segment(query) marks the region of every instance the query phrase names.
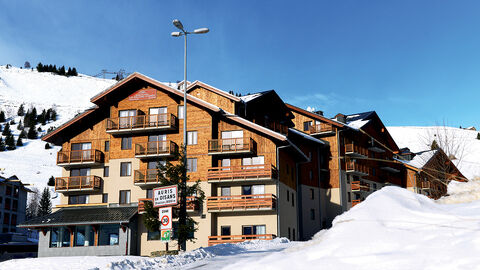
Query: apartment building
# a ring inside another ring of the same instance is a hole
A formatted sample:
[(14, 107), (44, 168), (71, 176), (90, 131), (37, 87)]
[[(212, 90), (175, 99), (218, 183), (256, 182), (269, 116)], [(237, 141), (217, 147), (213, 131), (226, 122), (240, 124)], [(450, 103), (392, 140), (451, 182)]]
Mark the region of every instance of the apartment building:
[[(148, 231), (142, 223), (143, 203), (152, 199), (152, 189), (159, 186), (157, 163), (173, 160), (175, 151), (180, 147), (183, 140), (183, 92), (177, 89), (182, 86), (171, 87), (136, 72), (90, 99), (94, 106), (45, 136), (43, 140), (63, 147), (57, 155), (57, 165), (62, 167), (62, 176), (56, 179), (55, 188), (61, 195), (61, 203), (51, 215), (25, 222), (22, 227), (40, 229), (39, 256), (84, 255), (146, 255), (165, 248), (157, 233)], [(304, 133), (292, 131), (294, 115), (273, 90), (242, 97), (238, 97), (204, 83), (196, 81), (187, 86), (187, 155), (188, 171), (191, 181), (200, 180), (207, 199), (200, 205), (194, 195), (188, 198), (187, 212), (199, 225), (194, 235), (197, 241), (187, 243), (187, 250), (222, 243), (232, 243), (252, 239), (270, 239), (280, 236), (295, 240), (304, 238), (303, 231), (311, 235), (320, 228), (319, 221), (314, 229), (306, 228), (320, 219), (320, 158), (327, 149), (327, 142)], [(301, 164), (310, 164), (315, 177), (300, 171)], [(308, 194), (313, 189), (309, 200), (299, 200), (300, 193)], [(300, 219), (301, 215), (309, 217), (309, 223)], [(302, 205), (310, 204), (304, 214)], [(315, 145), (310, 152), (306, 150), (310, 145)], [(170, 248), (176, 248), (176, 243), (172, 241)], [(302, 180), (301, 175), (306, 175), (309, 180)]]
[(15, 176), (7, 178), (0, 177), (0, 234), (13, 233), (24, 233), (24, 229), (17, 228), (17, 224), (24, 222), (26, 213), (27, 194), (31, 191)]

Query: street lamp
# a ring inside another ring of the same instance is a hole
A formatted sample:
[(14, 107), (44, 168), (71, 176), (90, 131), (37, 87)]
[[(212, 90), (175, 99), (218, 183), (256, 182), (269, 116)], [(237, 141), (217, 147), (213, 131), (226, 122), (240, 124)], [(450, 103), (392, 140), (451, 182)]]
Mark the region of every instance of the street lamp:
[[(183, 128), (183, 144), (184, 164), (187, 165), (187, 35), (192, 34), (204, 34), (210, 31), (208, 28), (202, 28), (196, 29), (192, 32), (189, 32), (184, 29), (183, 25), (178, 19), (173, 20), (173, 25), (181, 31), (179, 32), (173, 32), (170, 34), (174, 37), (184, 36), (184, 79), (183, 83), (184, 99), (183, 115), (184, 119)], [(187, 173), (185, 169), (181, 182), (182, 181), (181, 200), (180, 206), (179, 223), (182, 225), (186, 226), (186, 191), (184, 186), (186, 185), (186, 175)], [(181, 246), (182, 250), (186, 250), (186, 241), (181, 241), (183, 242), (178, 244)]]

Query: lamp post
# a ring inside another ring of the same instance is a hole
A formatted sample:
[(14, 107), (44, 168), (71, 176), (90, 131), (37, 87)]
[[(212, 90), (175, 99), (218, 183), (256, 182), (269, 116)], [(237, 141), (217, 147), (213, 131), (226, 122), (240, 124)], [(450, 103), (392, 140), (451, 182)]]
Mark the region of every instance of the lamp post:
[[(183, 89), (184, 93), (183, 112), (183, 144), (184, 164), (187, 165), (187, 35), (192, 34), (204, 34), (210, 31), (208, 28), (202, 28), (196, 29), (192, 32), (189, 32), (184, 29), (183, 25), (178, 19), (173, 20), (173, 25), (181, 31), (179, 32), (173, 32), (170, 34), (174, 37), (184, 36), (184, 74)], [(183, 172), (182, 179), (180, 203), (179, 224), (181, 226), (186, 226), (186, 175), (187, 173), (186, 170)], [(186, 241), (182, 239), (183, 240), (179, 242), (179, 246), (182, 250), (186, 250)]]

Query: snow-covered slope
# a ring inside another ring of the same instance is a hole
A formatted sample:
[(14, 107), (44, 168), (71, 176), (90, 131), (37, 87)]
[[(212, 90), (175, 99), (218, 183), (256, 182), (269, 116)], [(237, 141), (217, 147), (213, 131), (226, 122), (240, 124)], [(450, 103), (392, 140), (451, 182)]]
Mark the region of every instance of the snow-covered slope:
[[(41, 128), (46, 131), (50, 126), (59, 126), (74, 116), (92, 105), (89, 101), (92, 96), (114, 84), (115, 80), (106, 80), (83, 75), (76, 77), (68, 77), (56, 75), (49, 73), (41, 73), (27, 69), (23, 69), (12, 67), (8, 69), (4, 66), (0, 66), (0, 110), (4, 111), (9, 121), (14, 119), (16, 123), (23, 118), (17, 116), (18, 107), (23, 103), (26, 110), (35, 106), (39, 114), (44, 109), (55, 108), (58, 114), (57, 121), (49, 123)], [(40, 189), (46, 186), (49, 176), (60, 176), (61, 170), (56, 165), (56, 152), (60, 149), (56, 148), (44, 150), (45, 143), (39, 140), (24, 140), (24, 146), (12, 151), (0, 152), (0, 175), (6, 177), (17, 175), (22, 181)], [(20, 132), (14, 124), (11, 128), (16, 140)]]
[(426, 150), (430, 150), (431, 143), (435, 138), (439, 143), (446, 140), (443, 138), (448, 138), (449, 144), (451, 148), (459, 148), (456, 154), (458, 159), (453, 161), (465, 177), (472, 179), (476, 177), (480, 177), (480, 140), (477, 139), (478, 131), (467, 130), (453, 127), (435, 126), (428, 127), (408, 126), (404, 126), (400, 127), (386, 127), (400, 148), (407, 147), (413, 152), (418, 152)]

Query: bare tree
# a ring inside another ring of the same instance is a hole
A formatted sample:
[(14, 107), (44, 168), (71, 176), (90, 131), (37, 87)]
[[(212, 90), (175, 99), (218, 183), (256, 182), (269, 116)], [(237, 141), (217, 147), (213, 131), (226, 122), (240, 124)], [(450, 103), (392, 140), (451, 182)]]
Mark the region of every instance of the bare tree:
[(33, 187), (34, 188), (30, 188), (32, 192), (29, 194), (29, 198), (28, 203), (26, 209), (26, 218), (27, 220), (33, 218), (37, 216), (38, 212), (40, 197), (39, 191), (37, 188)]

